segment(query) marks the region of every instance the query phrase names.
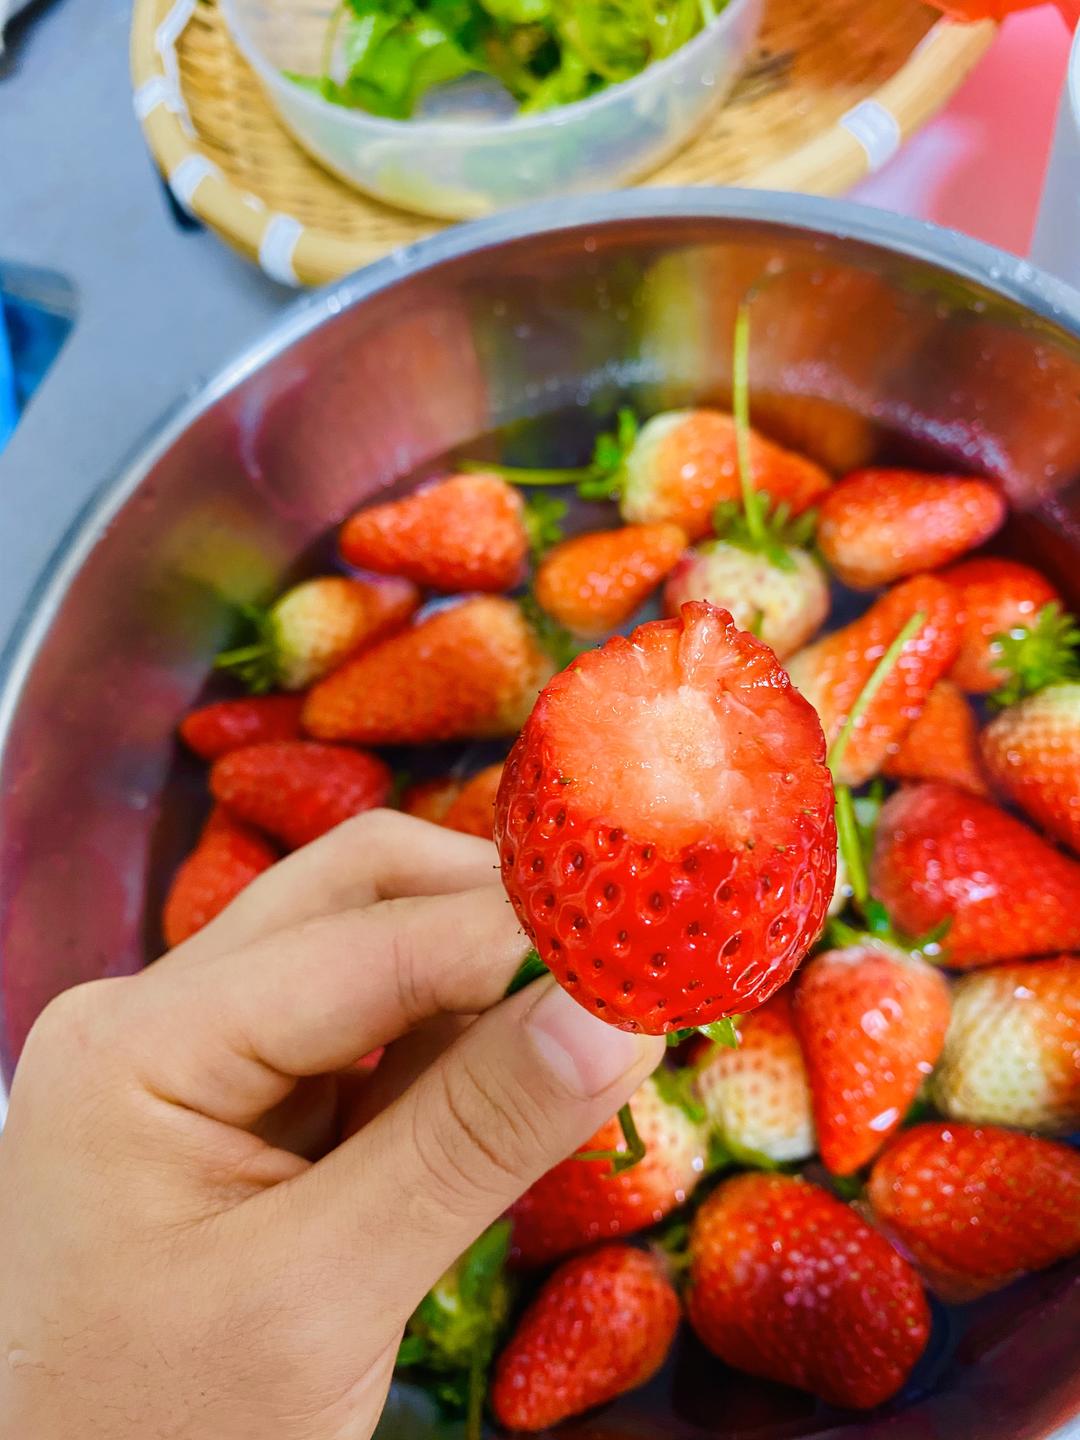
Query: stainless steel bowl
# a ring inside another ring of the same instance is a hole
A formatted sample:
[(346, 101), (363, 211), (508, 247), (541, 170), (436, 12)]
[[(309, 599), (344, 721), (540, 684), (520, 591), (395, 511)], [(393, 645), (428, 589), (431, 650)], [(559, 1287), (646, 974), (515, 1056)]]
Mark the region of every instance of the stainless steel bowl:
[[(264, 593), (352, 506), (453, 446), (509, 422), (574, 405), (608, 408), (627, 398), (646, 408), (727, 394), (733, 309), (756, 284), (753, 374), (755, 415), (767, 428), (842, 467), (906, 448), (997, 477), (1014, 507), (1013, 544), (1037, 557), (1076, 593), (1080, 569), (1080, 298), (1008, 256), (924, 225), (814, 199), (697, 191), (641, 192), (535, 208), (446, 233), (299, 304), (256, 347), (165, 420), (156, 436), (118, 473), (60, 547), (5, 658), (0, 703), (0, 1067), (8, 1078), (29, 1025), (51, 995), (78, 980), (132, 971), (152, 956), (160, 881), (187, 838), (182, 775), (176, 780), (175, 721), (200, 690), (229, 622), (227, 600)], [(1080, 1278), (1076, 1267), (1047, 1273), (966, 1315), (960, 1342), (939, 1349), (903, 1410), (855, 1421), (727, 1380), (719, 1396), (697, 1383), (692, 1355), (674, 1408), (657, 1390), (567, 1432), (578, 1436), (829, 1435), (836, 1429), (899, 1440), (1080, 1434)]]

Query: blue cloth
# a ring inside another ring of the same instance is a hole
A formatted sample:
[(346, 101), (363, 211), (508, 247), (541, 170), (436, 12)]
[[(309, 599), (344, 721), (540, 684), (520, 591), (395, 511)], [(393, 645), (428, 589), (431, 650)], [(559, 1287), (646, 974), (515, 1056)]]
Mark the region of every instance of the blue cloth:
[(5, 316), (6, 307), (0, 302), (0, 450), (4, 447), (14, 428), (19, 412), (16, 397), (14, 366)]
[(19, 416), (55, 358), (71, 328), (71, 320), (65, 316), (0, 292), (0, 451), (15, 428)]

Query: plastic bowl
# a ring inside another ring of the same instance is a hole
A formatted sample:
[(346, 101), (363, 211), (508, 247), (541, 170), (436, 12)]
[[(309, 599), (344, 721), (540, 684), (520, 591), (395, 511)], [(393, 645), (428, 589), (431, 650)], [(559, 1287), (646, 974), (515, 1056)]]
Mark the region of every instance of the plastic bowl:
[(332, 104), (289, 81), (282, 72), (319, 73), (326, 31), (334, 6), (330, 0), (222, 0), (223, 12), (235, 42), (258, 76), (282, 122), (305, 149), (341, 178), (380, 199), (413, 211), (449, 219), (471, 218), (539, 198), (605, 189), (633, 181), (657, 167), (689, 140), (709, 111), (727, 96), (758, 33), (763, 0), (731, 0), (719, 17), (671, 56), (648, 67), (642, 74), (584, 101), (526, 117), (422, 115), (407, 121), (388, 120)]

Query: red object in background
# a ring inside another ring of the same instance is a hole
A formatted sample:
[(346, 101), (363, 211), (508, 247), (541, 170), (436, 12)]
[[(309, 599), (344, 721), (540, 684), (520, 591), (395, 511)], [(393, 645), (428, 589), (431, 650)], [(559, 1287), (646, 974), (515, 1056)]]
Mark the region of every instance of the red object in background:
[[(963, 20), (991, 19), (1001, 21), (1016, 11), (1033, 8), (1041, 4), (1045, 0), (928, 0), (951, 17)], [(1068, 24), (1074, 25), (1080, 17), (1080, 0), (1055, 0)]]

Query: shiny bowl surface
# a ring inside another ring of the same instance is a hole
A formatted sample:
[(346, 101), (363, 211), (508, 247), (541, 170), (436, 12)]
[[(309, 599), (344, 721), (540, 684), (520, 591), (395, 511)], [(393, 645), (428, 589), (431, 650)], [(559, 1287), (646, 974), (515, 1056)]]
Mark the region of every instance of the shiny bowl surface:
[[(1080, 298), (1010, 257), (924, 225), (825, 201), (697, 190), (641, 192), (546, 205), (446, 233), (300, 302), (248, 353), (173, 413), (104, 489), (61, 546), (0, 666), (0, 1072), (7, 1081), (30, 1024), (52, 995), (81, 979), (131, 972), (154, 956), (161, 887), (196, 824), (196, 804), (177, 779), (176, 719), (203, 690), (212, 657), (230, 629), (230, 600), (265, 596), (346, 512), (455, 446), (511, 423), (577, 406), (606, 416), (624, 400), (644, 410), (729, 397), (732, 317), (742, 296), (755, 285), (752, 379), (755, 421), (841, 470), (888, 452), (994, 475), (1012, 502), (1011, 548), (1045, 566), (1076, 600), (1080, 581)], [(851, 1435), (896, 1440), (995, 1440), (1080, 1435), (1080, 1270), (1061, 1266), (964, 1312), (942, 1313), (930, 1353), (901, 1402), (865, 1418), (829, 1411), (792, 1392), (717, 1373), (689, 1341), (650, 1389), (560, 1433), (580, 1440)], [(398, 1391), (386, 1427), (390, 1436), (429, 1435), (432, 1424)]]

